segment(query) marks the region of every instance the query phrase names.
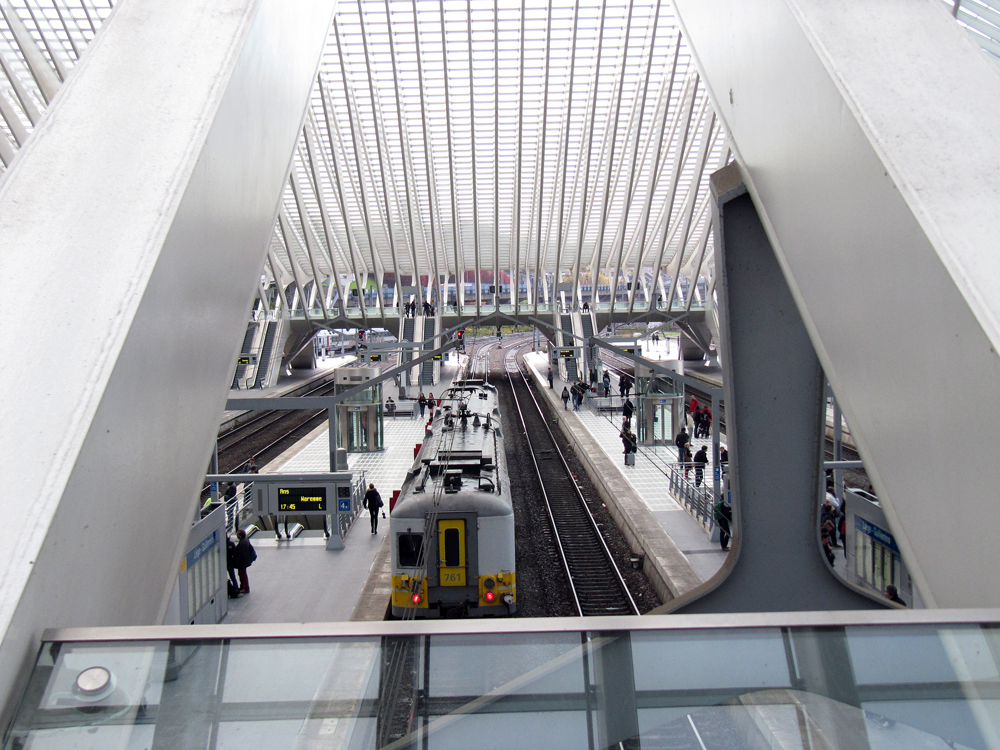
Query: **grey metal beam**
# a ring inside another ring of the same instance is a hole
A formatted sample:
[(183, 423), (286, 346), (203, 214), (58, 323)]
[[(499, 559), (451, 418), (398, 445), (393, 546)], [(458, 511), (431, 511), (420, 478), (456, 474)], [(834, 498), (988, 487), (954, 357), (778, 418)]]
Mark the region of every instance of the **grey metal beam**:
[(458, 341), (450, 341), (441, 346), (403, 364), (385, 371), (373, 378), (334, 396), (304, 397), (240, 398), (229, 398), (226, 402), (226, 410), (296, 410), (305, 409), (310, 410), (327, 409), (334, 405), (363, 392), (378, 383), (407, 371), (413, 367), (458, 346)]
[[(18, 470), (7, 474), (0, 492), (7, 519), (0, 532), (0, 726), (4, 726), (46, 626), (155, 624), (163, 618), (215, 439), (238, 350), (333, 9), (331, 0), (218, 0), (208, 6), (200, 0), (131, 0), (118, 6), (82, 65), (63, 87), (52, 113), (0, 186), (0, 268), (6, 276), (32, 267), (66, 308), (88, 313), (61, 318), (53, 330), (73, 368), (52, 368), (51, 350), (32, 315), (8, 315), (0, 328), (0, 348), (19, 354), (0, 363), (0, 390), (7, 400), (0, 449)], [(11, 310), (26, 311), (38, 300), (31, 286), (14, 284), (5, 293)], [(156, 503), (121, 503), (120, 497), (144, 498), (151, 486), (159, 488)]]
[(821, 551), (819, 524), (825, 406), (823, 372), (752, 201), (734, 164), (712, 176), (712, 189), (716, 199), (716, 266), (721, 275), (720, 303), (728, 445), (730, 453), (729, 484), (732, 500), (732, 551), (719, 572), (700, 590), (670, 603), (667, 609), (691, 612), (746, 612), (755, 611), (861, 609), (883, 606), (872, 597), (836, 577)]

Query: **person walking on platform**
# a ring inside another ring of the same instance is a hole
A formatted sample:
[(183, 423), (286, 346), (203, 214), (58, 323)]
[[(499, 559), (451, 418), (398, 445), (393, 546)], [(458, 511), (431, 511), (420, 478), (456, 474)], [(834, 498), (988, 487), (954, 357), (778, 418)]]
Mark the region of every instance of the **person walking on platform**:
[(553, 389), (554, 385), (554, 376), (550, 366), (548, 369), (547, 376), (549, 384), (550, 389)]
[(625, 426), (630, 429), (631, 425), (631, 420), (635, 410), (634, 406), (630, 400), (626, 399), (623, 405), (623, 421), (625, 422)]
[(610, 376), (607, 370), (605, 370), (602, 381), (603, 386), (604, 390), (604, 394), (605, 398), (610, 397), (611, 385)]
[(427, 396), (427, 405), (429, 412), (429, 419), (433, 420), (433, 416), (436, 403), (432, 392), (429, 392)]
[(708, 462), (707, 451), (707, 446), (703, 445), (694, 456), (695, 472), (695, 483), (696, 487), (700, 486), (704, 479), (704, 472)]
[(427, 404), (427, 399), (424, 393), (420, 392), (418, 396), (418, 403), (420, 411), (421, 420), (424, 416)]
[(373, 483), (370, 483), (363, 500), (363, 507), (369, 511), (371, 522), (371, 531), (372, 535), (377, 534), (378, 516), (379, 511), (383, 506), (383, 502), (379, 493), (375, 488)]
[(676, 437), (674, 442), (678, 450), (678, 461), (682, 463), (684, 462), (685, 454), (685, 450), (689, 440), (689, 437), (685, 427), (682, 426), (681, 430)]
[(702, 425), (702, 413), (699, 409), (692, 412), (692, 418), (694, 426), (692, 436), (697, 439), (697, 438), (701, 437)]
[(570, 395), (568, 388), (564, 386), (561, 395), (564, 405), (564, 410), (568, 410), (568, 403)]
[(731, 507), (727, 504), (723, 498), (720, 498), (713, 508), (713, 517), (720, 530), (720, 545), (723, 551), (727, 551), (731, 535), (731, 526), (732, 512)]
[(250, 587), (248, 577), (247, 570), (257, 558), (257, 554), (244, 530), (240, 528), (237, 532), (237, 542), (235, 554), (235, 562), (238, 570), (240, 582), (240, 593), (245, 594), (250, 594)]
[(385, 409), (386, 413), (392, 418), (394, 419), (394, 415), (396, 410), (396, 404), (390, 395), (386, 400)]
[(590, 372), (589, 384), (592, 389), (596, 389), (596, 387), (598, 380), (598, 375), (596, 367), (591, 367)]

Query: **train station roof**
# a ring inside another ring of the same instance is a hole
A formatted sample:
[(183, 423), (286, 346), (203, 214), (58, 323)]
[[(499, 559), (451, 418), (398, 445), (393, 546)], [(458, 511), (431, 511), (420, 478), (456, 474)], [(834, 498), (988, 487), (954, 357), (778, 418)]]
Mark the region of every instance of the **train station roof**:
[[(629, 284), (629, 295), (654, 295), (658, 283), (682, 276), (695, 283), (702, 274), (711, 285), (712, 247), (707, 175), (731, 160), (731, 146), (702, 84), (670, 1), (649, 0), (341, 0), (336, 11), (272, 237), (264, 274), (285, 286), (293, 282), (327, 289), (326, 302), (365, 275), (422, 294), (434, 278), (474, 295), (481, 285), (518, 279), (524, 294), (553, 292), (560, 282)], [(114, 8), (112, 0), (0, 0), (0, 159), (5, 170)], [(996, 0), (946, 1), (990, 56), (1000, 56), (1000, 14)]]

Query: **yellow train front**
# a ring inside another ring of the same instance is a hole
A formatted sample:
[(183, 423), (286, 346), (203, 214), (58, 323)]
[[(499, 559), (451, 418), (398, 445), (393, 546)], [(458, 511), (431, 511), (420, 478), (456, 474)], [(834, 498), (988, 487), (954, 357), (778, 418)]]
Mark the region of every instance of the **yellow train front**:
[(479, 381), (461, 381), (444, 393), (430, 430), (390, 514), (390, 530), (393, 592), (390, 612), (396, 619), (477, 616), (509, 616), (516, 611), (514, 520), (495, 388)]

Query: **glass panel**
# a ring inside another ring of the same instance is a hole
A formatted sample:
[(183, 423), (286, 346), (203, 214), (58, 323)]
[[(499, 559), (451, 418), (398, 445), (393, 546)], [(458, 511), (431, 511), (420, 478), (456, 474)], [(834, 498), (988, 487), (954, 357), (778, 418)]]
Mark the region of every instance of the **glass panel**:
[(459, 530), (455, 528), (448, 528), (444, 532), (445, 565), (449, 567), (456, 567), (462, 564), (460, 557), (460, 545)]
[(422, 544), (422, 534), (398, 534), (398, 559), (400, 567), (416, 567), (418, 563), (420, 551)]
[(995, 626), (894, 625), (805, 628), (775, 627), (645, 631), (520, 633), (515, 622), (497, 622), (496, 632), (375, 637), (268, 638), (44, 644), (4, 749), (75, 748), (237, 748), (241, 750), (316, 747), (352, 748), (607, 748), (766, 748), (921, 749), (957, 747), (992, 750), (1000, 733), (1000, 637)]

